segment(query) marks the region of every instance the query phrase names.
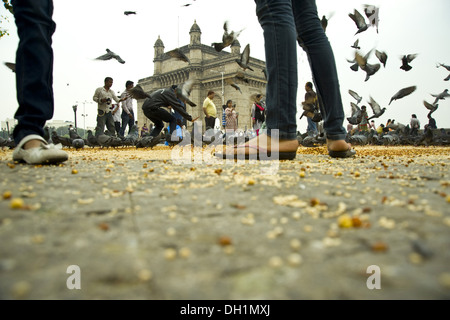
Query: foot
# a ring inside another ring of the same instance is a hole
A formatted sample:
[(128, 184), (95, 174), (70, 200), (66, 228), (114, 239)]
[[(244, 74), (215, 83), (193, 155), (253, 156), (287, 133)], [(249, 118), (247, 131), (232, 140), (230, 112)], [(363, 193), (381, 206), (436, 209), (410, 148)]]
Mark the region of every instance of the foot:
[(28, 141), (28, 142), (24, 144), (23, 149), (26, 150), (33, 148), (39, 148), (41, 145), (41, 141), (39, 140), (32, 140)]
[(328, 140), (327, 138), (327, 147), (329, 151), (346, 151), (350, 149), (351, 149), (351, 144), (348, 143), (344, 140)]
[(297, 139), (291, 140), (275, 140), (265, 134), (262, 134), (250, 140), (246, 143), (235, 146), (225, 146), (222, 153), (216, 153), (216, 156), (222, 158), (240, 158), (242, 157), (246, 159), (250, 158), (261, 159), (265, 158), (270, 159), (272, 153), (276, 158), (278, 154), (279, 160), (291, 159), (295, 158), (299, 144)]

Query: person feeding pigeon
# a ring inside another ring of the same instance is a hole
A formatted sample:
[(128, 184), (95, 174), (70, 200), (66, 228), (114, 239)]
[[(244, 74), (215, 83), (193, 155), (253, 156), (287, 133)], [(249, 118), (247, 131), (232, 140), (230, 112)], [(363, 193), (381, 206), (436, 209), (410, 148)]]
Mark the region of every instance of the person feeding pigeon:
[(317, 93), (325, 131), (329, 156), (344, 158), (353, 157), (356, 153), (345, 140), (347, 132), (343, 126), (345, 117), (334, 55), (329, 41), (322, 27), (317, 11), (316, 0), (255, 0), (256, 6), (256, 14), (263, 31), (267, 72), (268, 78), (266, 94), (266, 121), (267, 131), (243, 144), (232, 147), (228, 147), (221, 153), (216, 151), (215, 156), (225, 159), (230, 158), (240, 159), (245, 158), (290, 160), (295, 159), (299, 145), (297, 137), (297, 103), (298, 80), (297, 41), (306, 52), (309, 60)]
[(178, 86), (173, 84), (171, 87), (158, 90), (148, 95), (142, 106), (143, 114), (154, 123), (154, 127), (150, 134), (153, 139), (158, 136), (164, 127), (164, 122), (169, 123), (170, 133), (169, 131), (171, 137), (177, 126), (177, 118), (166, 110), (164, 108), (170, 107), (180, 114), (185, 119), (192, 122), (196, 121), (198, 117), (194, 119), (187, 112), (184, 106), (180, 101), (176, 93)]

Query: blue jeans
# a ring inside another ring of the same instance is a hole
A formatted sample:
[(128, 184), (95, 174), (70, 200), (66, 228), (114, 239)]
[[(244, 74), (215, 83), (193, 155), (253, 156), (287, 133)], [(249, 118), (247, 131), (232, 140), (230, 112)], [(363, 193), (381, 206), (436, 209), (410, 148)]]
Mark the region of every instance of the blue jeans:
[(314, 135), (318, 134), (317, 124), (311, 118), (307, 117), (307, 124), (308, 122), (307, 129), (307, 133), (310, 134)]
[(13, 133), (14, 141), (18, 144), (26, 135), (35, 134), (44, 137), (44, 128), (46, 121), (53, 117), (54, 109), (53, 82), (53, 61), (52, 38), (56, 25), (52, 19), (53, 11), (53, 0), (12, 0), (11, 3), (13, 7), (16, 26), (19, 38), (19, 42), (16, 54), (16, 82), (17, 98), (19, 106), (14, 116), (18, 123), (15, 127)]
[(128, 124), (128, 128), (129, 132), (130, 130), (134, 124), (134, 117), (134, 113), (130, 113), (133, 115), (133, 117), (130, 117), (126, 112), (122, 112), (121, 115), (122, 125), (120, 129), (120, 133), (118, 130), (118, 134), (120, 134), (120, 136), (124, 136), (125, 131)]
[(333, 51), (319, 19), (315, 0), (255, 0), (257, 17), (264, 32), (266, 63), (268, 79), (266, 97), (267, 113), (266, 122), (268, 135), (272, 134), (270, 130), (278, 129), (280, 139), (296, 140), (296, 99), (298, 83), (297, 74), (297, 65), (296, 42), (298, 41), (307, 54), (317, 92), (327, 138), (331, 140), (345, 139), (346, 133), (343, 123), (345, 117)]

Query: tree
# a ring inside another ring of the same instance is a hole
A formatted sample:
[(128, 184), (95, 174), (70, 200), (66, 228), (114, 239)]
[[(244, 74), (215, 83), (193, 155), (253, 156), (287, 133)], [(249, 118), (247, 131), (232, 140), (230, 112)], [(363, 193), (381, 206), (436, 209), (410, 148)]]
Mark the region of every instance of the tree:
[[(5, 9), (7, 9), (12, 15), (13, 13), (13, 8), (11, 4), (10, 5), (10, 0), (2, 0), (4, 4)], [(9, 34), (8, 30), (4, 29), (0, 27), (0, 39), (4, 36)], [(8, 17), (4, 16), (0, 16), (0, 24), (4, 21), (8, 21)]]

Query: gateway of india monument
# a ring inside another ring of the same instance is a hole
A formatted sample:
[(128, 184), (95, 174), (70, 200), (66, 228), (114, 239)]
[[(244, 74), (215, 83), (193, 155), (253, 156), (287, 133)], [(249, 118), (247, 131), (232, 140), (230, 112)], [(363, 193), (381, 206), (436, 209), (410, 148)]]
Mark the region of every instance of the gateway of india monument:
[[(248, 64), (254, 71), (248, 69), (244, 71), (235, 60), (240, 58), (241, 52), (241, 45), (236, 39), (230, 47), (218, 52), (212, 46), (201, 43), (201, 30), (195, 21), (190, 30), (190, 44), (178, 48), (190, 59), (189, 63), (176, 59), (165, 53), (163, 41), (158, 37), (154, 45), (154, 75), (137, 81), (145, 92), (152, 92), (159, 89), (181, 84), (190, 79), (195, 80), (189, 99), (195, 103), (197, 107), (186, 106), (187, 111), (194, 118), (199, 116), (203, 123), (202, 127), (205, 131), (204, 113), (202, 107), (208, 91), (211, 90), (215, 92), (214, 102), (216, 106), (220, 129), (224, 129), (222, 125), (222, 118), (223, 106), (227, 100), (232, 100), (236, 106), (236, 110), (239, 114), (238, 123), (238, 130), (252, 129), (251, 114), (251, 109), (253, 102), (252, 96), (261, 93), (264, 99), (267, 81), (264, 74), (265, 62), (251, 57)], [(143, 114), (142, 107), (144, 100), (137, 100), (137, 120), (140, 127), (146, 122), (148, 128), (153, 123)], [(245, 80), (235, 78), (238, 73), (244, 74)], [(187, 121), (187, 129), (191, 130), (194, 123)], [(238, 85), (240, 91), (231, 85), (231, 81)], [(223, 51), (231, 48), (231, 52)]]

